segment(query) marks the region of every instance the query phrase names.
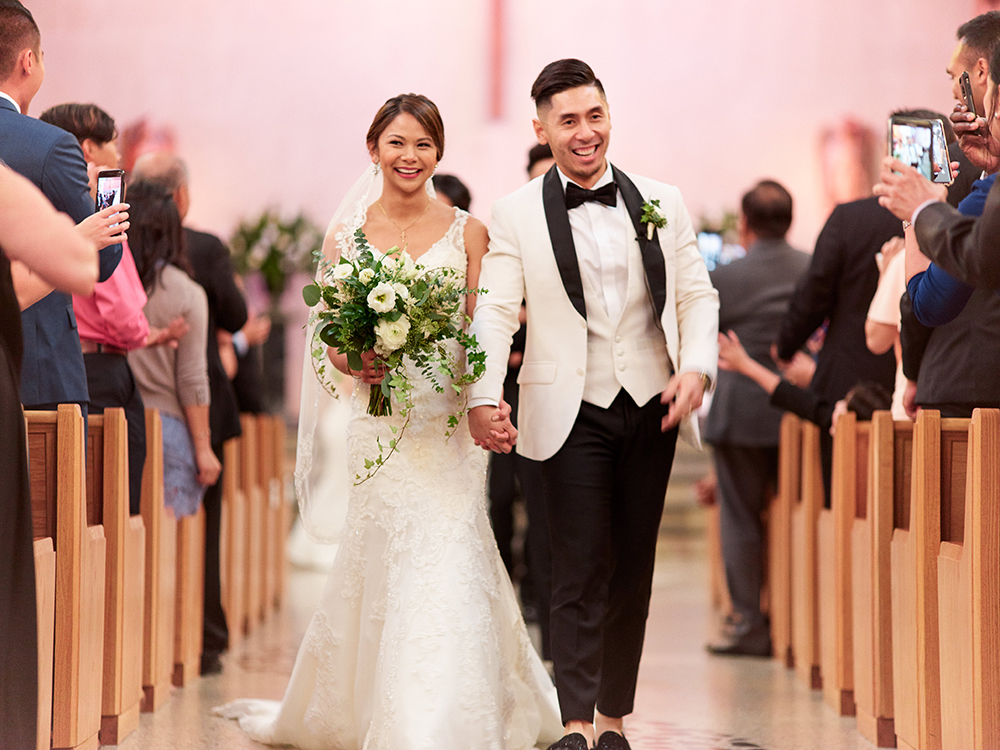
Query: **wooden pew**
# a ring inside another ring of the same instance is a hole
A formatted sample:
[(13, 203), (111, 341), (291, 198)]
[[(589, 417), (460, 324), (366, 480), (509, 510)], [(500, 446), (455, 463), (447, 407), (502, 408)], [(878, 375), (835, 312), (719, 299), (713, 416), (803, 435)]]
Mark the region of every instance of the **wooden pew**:
[(224, 444), (222, 513), (220, 547), (222, 600), (229, 632), (229, 646), (232, 651), (242, 641), (245, 618), (247, 562), (246, 555), (247, 532), (246, 527), (246, 501), (240, 485), (240, 438), (233, 438)]
[(57, 412), (26, 412), (33, 519), (36, 539), (50, 538), (54, 540), (56, 574), (53, 643), (53, 660), (60, 667), (52, 672), (52, 725), (51, 740), (53, 748), (97, 748), (101, 722), (101, 693), (104, 634), (104, 586), (106, 546), (103, 527), (87, 506), (84, 484), (84, 425), (79, 406), (60, 405)]
[(893, 717), (893, 683), (892, 602), (890, 552), (895, 519), (908, 518), (911, 479), (913, 423), (908, 421), (893, 422), (891, 412), (881, 411), (872, 415), (866, 503), (858, 506), (853, 522), (852, 539), (852, 578), (854, 655), (854, 694), (859, 732), (878, 747), (896, 747), (896, 740)]
[(103, 522), (107, 545), (105, 576), (104, 650), (101, 730), (99, 736), (101, 744), (117, 745), (138, 726), (140, 701), (142, 696), (142, 640), (145, 549), (145, 530), (141, 516), (131, 517), (129, 513), (128, 455), (127, 422), (123, 408), (113, 408), (100, 415), (89, 415), (86, 486), (89, 505)]
[(38, 631), (38, 692), (37, 741), (36, 750), (48, 750), (51, 746), (53, 682), (54, 632), (56, 588), (56, 558), (52, 537), (48, 536), (34, 540), (34, 553), (36, 588), (36, 615)]
[(278, 526), (280, 525), (280, 500), (277, 482), (275, 460), (275, 427), (273, 418), (268, 414), (257, 415), (257, 462), (258, 482), (263, 498), (263, 513), (264, 521), (259, 530), (263, 552), (264, 570), (261, 579), (261, 615), (264, 619), (274, 606), (277, 587)]
[(792, 643), (792, 511), (801, 491), (801, 420), (793, 414), (785, 412), (781, 424), (779, 458), (779, 474), (777, 494), (769, 505), (767, 525), (768, 555), (768, 603), (772, 643), (775, 656), (789, 668), (795, 667)]
[(824, 494), (821, 464), (819, 426), (804, 421), (801, 425), (801, 488), (791, 508), (792, 636), (796, 673), (804, 684), (814, 689), (822, 689), (819, 643), (817, 547), (817, 518), (823, 503)]
[(274, 465), (276, 498), (279, 510), (274, 530), (276, 537), (276, 585), (274, 603), (275, 609), (280, 609), (283, 604), (286, 588), (287, 562), (287, 540), (292, 526), (292, 506), (285, 494), (288, 477), (288, 465), (286, 453), (287, 437), (287, 430), (283, 417), (279, 415), (274, 417)]
[(142, 517), (146, 530), (145, 585), (143, 639), (143, 696), (141, 711), (152, 712), (159, 708), (170, 695), (173, 665), (175, 620), (177, 525), (172, 512), (164, 506), (162, 425), (158, 409), (146, 409), (146, 459), (144, 467), (141, 504)]
[(817, 545), (821, 658), (824, 700), (842, 716), (855, 715), (853, 641), (852, 560), (851, 539), (853, 520), (866, 501), (870, 424), (858, 421), (854, 413), (849, 412), (838, 417), (834, 436), (831, 508), (820, 508), (817, 524)]
[(943, 750), (983, 750), (1000, 747), (1000, 585), (1000, 510), (1000, 413), (996, 410), (975, 410), (969, 430), (967, 476), (964, 501), (942, 508), (942, 539), (937, 557), (938, 575), (938, 618), (940, 641), (941, 744)]
[[(969, 419), (941, 419), (938, 412), (925, 410), (919, 413), (913, 432), (912, 487), (908, 517), (896, 519), (891, 546), (891, 572), (894, 720), (898, 748), (905, 750), (935, 750), (941, 747), (941, 709), (938, 608), (938, 555), (942, 539), (951, 540), (962, 533), (962, 526), (953, 527), (955, 506), (964, 503)], [(949, 520), (942, 529), (942, 519)]]
[(173, 665), (172, 684), (181, 688), (199, 676), (203, 638), (205, 559), (205, 510), (200, 505), (196, 514), (176, 520), (176, 591)]
[(246, 506), (245, 568), (244, 633), (251, 633), (263, 618), (263, 567), (261, 563), (264, 554), (263, 529), (266, 521), (264, 496), (259, 484), (258, 459), (258, 441), (257, 420), (253, 415), (243, 414), (241, 418), (242, 435), (240, 439), (240, 488), (244, 495)]

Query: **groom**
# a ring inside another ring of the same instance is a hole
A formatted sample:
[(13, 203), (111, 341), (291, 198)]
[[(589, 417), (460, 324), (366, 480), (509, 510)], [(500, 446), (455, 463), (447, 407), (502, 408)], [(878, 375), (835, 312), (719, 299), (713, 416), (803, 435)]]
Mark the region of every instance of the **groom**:
[[(552, 548), (551, 643), (561, 712), (567, 735), (550, 747), (587, 750), (598, 736), (599, 750), (628, 749), (621, 718), (632, 711), (654, 565), (656, 541), (678, 430), (690, 441), (699, 442), (693, 413), (716, 373), (718, 299), (698, 250), (689, 217), (677, 188), (623, 172), (606, 161), (611, 125), (604, 89), (587, 63), (567, 58), (547, 65), (531, 88), (538, 116), (533, 122), (538, 142), (550, 145), (557, 166), (493, 205), (489, 249), (482, 266), (480, 285), (490, 291), (479, 300), (471, 329), (488, 355), (486, 376), (471, 389), (470, 429), (478, 444), (504, 450), (495, 420), (512, 334), (516, 331), (522, 296), (527, 306), (527, 342), (520, 374), (519, 453), (542, 463)], [(642, 216), (645, 203), (659, 200), (658, 222), (649, 240)]]

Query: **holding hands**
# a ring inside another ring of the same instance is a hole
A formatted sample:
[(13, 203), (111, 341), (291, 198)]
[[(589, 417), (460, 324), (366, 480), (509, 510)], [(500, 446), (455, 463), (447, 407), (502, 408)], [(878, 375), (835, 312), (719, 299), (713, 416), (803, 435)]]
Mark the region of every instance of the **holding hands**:
[(476, 445), (488, 450), (499, 453), (510, 453), (516, 443), (517, 432), (510, 420), (511, 408), (507, 402), (501, 400), (499, 406), (482, 405), (469, 410), (468, 415), (470, 431)]

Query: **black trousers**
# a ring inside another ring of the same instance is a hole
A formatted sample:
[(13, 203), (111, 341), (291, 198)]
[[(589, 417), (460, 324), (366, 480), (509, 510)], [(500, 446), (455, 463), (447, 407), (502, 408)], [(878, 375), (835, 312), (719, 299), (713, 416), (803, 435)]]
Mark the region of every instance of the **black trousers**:
[(595, 706), (603, 715), (619, 718), (632, 712), (638, 670), (648, 612), (657, 538), (677, 437), (677, 428), (662, 434), (660, 424), (668, 409), (655, 397), (640, 408), (623, 389), (607, 410), (584, 402), (567, 441), (553, 457), (542, 463), (552, 560), (551, 638), (556, 681), (563, 721), (593, 721)]
[[(207, 655), (219, 655), (228, 649), (228, 628), (221, 596), (221, 572), (220, 549), (223, 477), (226, 468), (224, 464), (217, 483), (207, 488), (202, 502), (206, 516), (204, 601), (203, 653)], [(213, 444), (212, 448), (221, 463), (224, 459), (223, 446)], [(241, 623), (233, 626), (240, 627)]]
[(763, 513), (766, 508), (771, 491), (777, 480), (778, 450), (777, 446), (749, 446), (720, 444), (713, 447), (720, 499), (721, 544), (727, 584), (735, 611), (750, 628), (764, 626), (764, 616), (759, 608), (764, 567), (764, 538)]
[(138, 515), (141, 511), (141, 498), (142, 476), (146, 452), (144, 403), (126, 358), (122, 355), (105, 353), (88, 353), (83, 356), (87, 375), (89, 395), (89, 409), (91, 414), (102, 414), (106, 408), (124, 407), (128, 427), (129, 495), (130, 515)]

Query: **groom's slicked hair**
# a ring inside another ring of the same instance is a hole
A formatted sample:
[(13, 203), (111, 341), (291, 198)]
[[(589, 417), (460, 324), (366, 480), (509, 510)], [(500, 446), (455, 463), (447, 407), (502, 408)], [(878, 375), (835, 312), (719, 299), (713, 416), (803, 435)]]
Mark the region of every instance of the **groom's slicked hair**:
[(531, 89), (531, 96), (535, 103), (536, 109), (540, 109), (550, 104), (552, 96), (567, 90), (583, 86), (595, 86), (600, 93), (602, 98), (606, 100), (606, 95), (602, 84), (588, 64), (578, 59), (570, 58), (559, 60), (548, 64), (537, 77)]
[(401, 114), (407, 113), (414, 117), (434, 142), (437, 152), (437, 159), (440, 160), (444, 151), (444, 126), (439, 110), (433, 102), (425, 96), (411, 93), (402, 94), (387, 100), (374, 117), (366, 138), (366, 142), (370, 150), (374, 151), (377, 147), (378, 140), (393, 120)]
[(29, 10), (16, 0), (0, 0), (0, 81), (6, 81), (14, 72), (18, 57), (22, 50), (30, 48), (38, 55), (40, 48), (40, 34), (39, 29)]

